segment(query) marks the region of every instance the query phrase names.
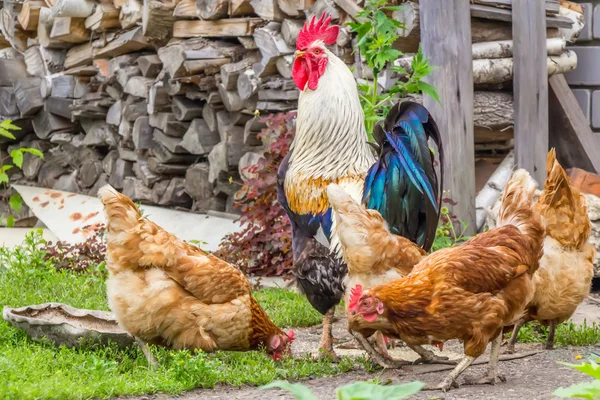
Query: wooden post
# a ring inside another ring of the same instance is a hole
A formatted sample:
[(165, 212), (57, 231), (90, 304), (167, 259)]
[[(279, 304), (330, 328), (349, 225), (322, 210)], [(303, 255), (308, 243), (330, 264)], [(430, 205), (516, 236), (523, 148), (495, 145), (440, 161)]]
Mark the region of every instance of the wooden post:
[(517, 167), (526, 169), (539, 184), (543, 185), (546, 175), (546, 161), (548, 145), (548, 75), (546, 41), (546, 26), (545, 3), (541, 1), (531, 0), (513, 1), (512, 11), (514, 48), (513, 53), (514, 62), (513, 81), (515, 116), (514, 130), (515, 134), (515, 159)]
[(476, 230), (474, 153), (472, 56), (471, 41), (471, 20), (469, 8), (469, 0), (420, 0), (420, 22), (422, 46), (425, 56), (429, 58), (431, 65), (438, 67), (426, 80), (436, 87), (441, 101), (441, 105), (429, 96), (425, 96), (424, 105), (432, 114), (440, 129), (445, 157), (444, 190), (449, 191), (443, 196), (451, 198), (457, 204), (450, 208), (459, 220), (468, 223), (466, 234), (474, 234)]

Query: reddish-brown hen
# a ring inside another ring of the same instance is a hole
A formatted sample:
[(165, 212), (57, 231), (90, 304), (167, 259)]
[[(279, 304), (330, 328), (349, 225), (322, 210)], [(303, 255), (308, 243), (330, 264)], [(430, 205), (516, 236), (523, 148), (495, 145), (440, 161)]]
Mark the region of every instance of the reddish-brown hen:
[(121, 326), (136, 338), (151, 363), (156, 363), (144, 343), (149, 343), (167, 346), (177, 349), (201, 349), (208, 352), (218, 350), (246, 350), (264, 347), (276, 360), (289, 350), (289, 345), (294, 338), (292, 330), (287, 335), (273, 323), (251, 294), (250, 285), (244, 274), (227, 263), (176, 237), (141, 215), (138, 209), (131, 200), (107, 185), (100, 190), (99, 195), (104, 205), (107, 218), (107, 266), (109, 273), (107, 292), (110, 307)]
[(555, 152), (552, 148), (547, 157), (547, 177), (542, 194), (538, 199), (535, 207), (545, 219), (546, 227), (546, 236), (544, 242), (544, 254), (540, 261), (540, 267), (534, 275), (533, 280), (535, 290), (533, 299), (527, 307), (525, 315), (516, 325), (506, 352), (513, 352), (519, 329), (525, 323), (532, 320), (537, 320), (542, 324), (550, 327), (546, 348), (553, 349), (554, 335), (556, 325), (565, 321), (571, 317), (579, 305), (589, 295), (593, 273), (593, 262), (595, 255), (595, 248), (589, 242), (591, 224), (588, 216), (586, 198), (575, 188), (570, 185), (568, 176), (556, 159)]
[(460, 246), (436, 251), (417, 264), (409, 275), (392, 282), (380, 285), (363, 292), (356, 287), (351, 299), (349, 324), (352, 330), (361, 332), (365, 337), (379, 330), (386, 336), (400, 339), (410, 345), (437, 344), (452, 339), (458, 339), (464, 342), (465, 357), (436, 389), (448, 390), (460, 373), (484, 352), (489, 342), (493, 341), (488, 374), (480, 382), (495, 382), (502, 328), (513, 323), (520, 315), (533, 294), (532, 275), (537, 270), (542, 252), (544, 229), (540, 216), (533, 211), (533, 200), (536, 184), (525, 170), (517, 170), (510, 180), (503, 195), (498, 228), (478, 235)]

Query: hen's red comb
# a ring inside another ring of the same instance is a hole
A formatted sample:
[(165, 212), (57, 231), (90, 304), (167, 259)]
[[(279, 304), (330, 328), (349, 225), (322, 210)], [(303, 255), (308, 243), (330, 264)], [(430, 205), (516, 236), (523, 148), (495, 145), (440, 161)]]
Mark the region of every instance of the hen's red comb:
[(329, 26), (332, 16), (330, 15), (326, 17), (325, 11), (321, 16), (319, 20), (315, 23), (316, 16), (313, 16), (309, 24), (305, 23), (298, 35), (296, 46), (296, 50), (305, 50), (312, 43), (316, 40), (323, 40), (325, 44), (332, 45), (337, 39), (339, 28), (337, 25)]
[(295, 333), (294, 331), (290, 329), (287, 334), (288, 337), (291, 343), (292, 342), (295, 340)]
[(363, 290), (362, 285), (358, 284), (352, 289), (351, 290), (351, 295), (349, 303), (349, 309), (352, 313), (355, 310), (358, 305), (361, 295), (362, 297)]

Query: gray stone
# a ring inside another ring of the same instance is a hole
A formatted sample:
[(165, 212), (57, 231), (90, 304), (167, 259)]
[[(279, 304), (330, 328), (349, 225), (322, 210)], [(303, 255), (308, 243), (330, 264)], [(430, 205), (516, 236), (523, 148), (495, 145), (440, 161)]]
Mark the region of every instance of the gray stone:
[(593, 24), (592, 20), (592, 16), (594, 12), (592, 3), (580, 3), (583, 9), (584, 15), (583, 13), (584, 19), (584, 26), (577, 39), (577, 42), (587, 41), (592, 40), (592, 28)]
[(566, 73), (565, 76), (570, 85), (600, 85), (600, 70), (599, 66), (600, 54), (600, 47), (584, 46), (579, 46), (575, 47), (569, 47), (569, 49), (574, 51), (577, 55), (577, 68), (573, 71)]
[(600, 128), (600, 90), (596, 90), (592, 92), (591, 103), (591, 124), (593, 128)]
[(572, 91), (576, 98), (588, 122), (590, 121), (591, 91), (587, 89), (573, 89)]
[(598, 4), (594, 7), (593, 14), (593, 35), (594, 39), (600, 39), (600, 4)]

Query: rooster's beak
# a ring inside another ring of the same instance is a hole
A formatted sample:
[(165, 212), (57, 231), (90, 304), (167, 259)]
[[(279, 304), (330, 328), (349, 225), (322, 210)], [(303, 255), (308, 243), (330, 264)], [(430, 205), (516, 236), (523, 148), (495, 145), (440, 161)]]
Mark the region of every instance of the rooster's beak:
[(299, 51), (299, 50), (295, 52), (295, 58), (300, 58), (304, 56), (307, 53), (303, 51)]

